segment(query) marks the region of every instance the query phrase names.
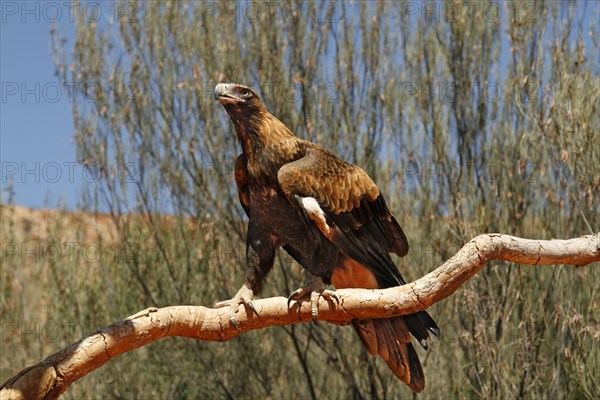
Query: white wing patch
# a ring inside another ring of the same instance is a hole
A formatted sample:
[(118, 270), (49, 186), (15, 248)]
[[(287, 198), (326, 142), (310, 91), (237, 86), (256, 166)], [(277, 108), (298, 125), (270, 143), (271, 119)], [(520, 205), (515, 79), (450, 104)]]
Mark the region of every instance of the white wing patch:
[(321, 208), (316, 199), (312, 197), (303, 197), (302, 200), (302, 204), (307, 213), (310, 213), (321, 216), (324, 218), (324, 213)]
[(315, 198), (311, 197), (303, 197), (301, 200), (301, 204), (309, 218), (315, 223), (318, 228), (328, 239), (331, 235), (330, 227), (328, 226), (324, 212)]

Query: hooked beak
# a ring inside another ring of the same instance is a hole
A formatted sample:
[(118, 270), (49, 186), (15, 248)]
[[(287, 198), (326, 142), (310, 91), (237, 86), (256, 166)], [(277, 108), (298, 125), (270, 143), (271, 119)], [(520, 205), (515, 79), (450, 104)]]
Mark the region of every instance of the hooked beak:
[(232, 83), (226, 84), (228, 83), (220, 83), (216, 85), (214, 92), (214, 99), (218, 101), (223, 105), (230, 104), (236, 104), (245, 101), (239, 97), (231, 90), (237, 85)]

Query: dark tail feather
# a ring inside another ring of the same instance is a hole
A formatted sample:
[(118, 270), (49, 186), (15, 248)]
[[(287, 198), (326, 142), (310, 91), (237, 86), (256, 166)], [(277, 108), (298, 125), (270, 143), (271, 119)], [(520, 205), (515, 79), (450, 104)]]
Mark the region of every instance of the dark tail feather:
[(412, 314), (407, 316), (384, 319), (372, 319), (354, 320), (353, 325), (364, 346), (371, 355), (378, 355), (382, 357), (388, 366), (400, 380), (407, 384), (413, 391), (420, 392), (424, 389), (425, 383), (423, 371), (416, 352), (411, 342), (411, 332), (423, 345), (429, 336), (427, 330), (439, 334), (439, 330), (427, 313), (422, 312), (425, 316), (418, 315), (421, 313)]
[(424, 389), (425, 385), (425, 380), (422, 368), (417, 354), (412, 344), (413, 343), (408, 343), (407, 346), (409, 362), (411, 378), (411, 382), (407, 385), (415, 392), (420, 392)]
[(404, 316), (405, 321), (411, 334), (417, 339), (423, 348), (427, 349), (427, 341), (429, 337), (429, 332), (433, 333), (435, 336), (439, 337), (440, 333), (438, 326), (425, 310)]

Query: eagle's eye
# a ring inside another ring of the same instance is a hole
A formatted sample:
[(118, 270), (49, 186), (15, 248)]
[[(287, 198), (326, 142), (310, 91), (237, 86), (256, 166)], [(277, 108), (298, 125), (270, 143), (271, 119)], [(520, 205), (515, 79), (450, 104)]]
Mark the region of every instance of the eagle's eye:
[(240, 93), (243, 97), (251, 97), (251, 92), (247, 89), (242, 89)]

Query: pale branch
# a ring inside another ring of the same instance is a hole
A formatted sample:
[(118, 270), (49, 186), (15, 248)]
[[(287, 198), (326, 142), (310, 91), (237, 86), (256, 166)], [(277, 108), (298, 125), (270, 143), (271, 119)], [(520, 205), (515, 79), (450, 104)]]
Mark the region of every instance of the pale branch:
[[(103, 365), (114, 357), (165, 337), (176, 336), (213, 341), (226, 341), (242, 333), (267, 327), (311, 321), (310, 305), (306, 302), (288, 309), (286, 297), (275, 297), (254, 301), (259, 317), (247, 311), (238, 312), (239, 331), (230, 324), (227, 308), (210, 308), (199, 306), (177, 306), (161, 308), (150, 308), (106, 327), (58, 352), (38, 363), (23, 370), (3, 384), (0, 390), (0, 399), (33, 399), (56, 398), (78, 379)], [(375, 318), (405, 315), (424, 309), (450, 295), (492, 260), (503, 260), (533, 265), (567, 264), (582, 266), (600, 260), (600, 233), (567, 240), (529, 240), (501, 234), (486, 234), (478, 236), (469, 242), (455, 255), (434, 271), (411, 283), (398, 287), (380, 290), (342, 289), (337, 291), (340, 298), (340, 305), (320, 299), (318, 320), (342, 324), (357, 318)]]

